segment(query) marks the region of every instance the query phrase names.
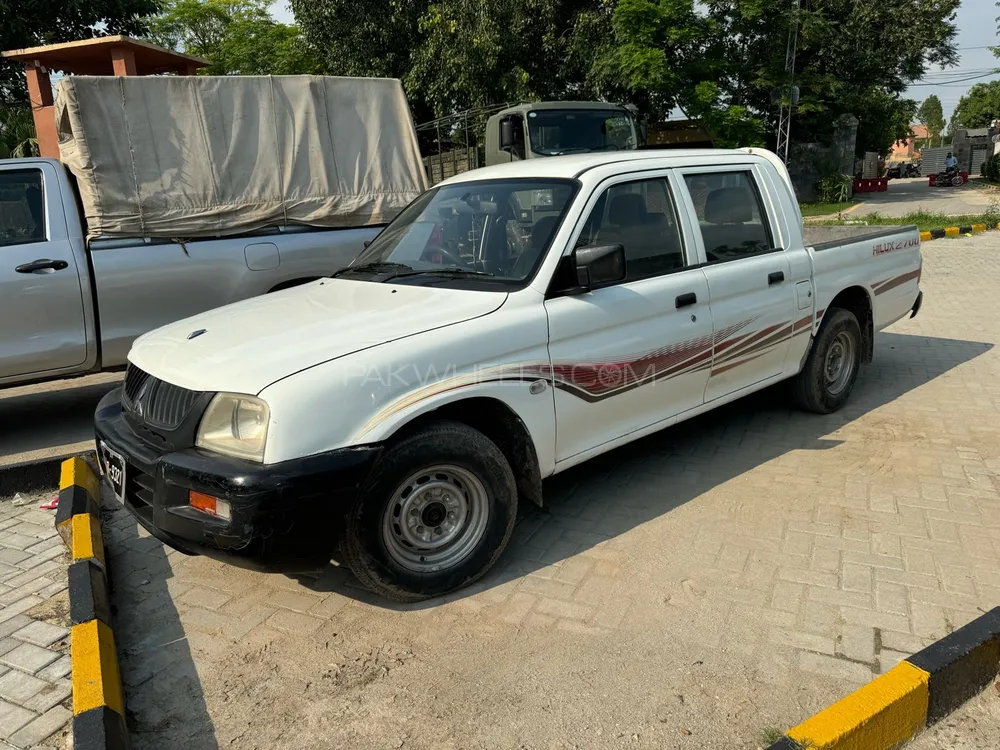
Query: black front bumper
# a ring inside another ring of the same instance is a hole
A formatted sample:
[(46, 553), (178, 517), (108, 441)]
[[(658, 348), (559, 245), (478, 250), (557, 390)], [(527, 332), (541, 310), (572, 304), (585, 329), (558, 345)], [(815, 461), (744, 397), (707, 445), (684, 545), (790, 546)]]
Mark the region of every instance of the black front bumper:
[[(343, 528), (343, 518), (382, 450), (378, 445), (359, 446), (268, 465), (231, 458), (193, 448), (171, 451), (154, 448), (135, 434), (122, 415), (120, 388), (102, 398), (95, 415), (95, 430), (99, 449), (102, 441), (126, 459), (125, 506), (149, 532), (172, 547), (189, 554), (202, 554), (244, 567), (267, 571), (296, 572), (313, 570), (329, 562)], [(188, 505), (191, 489), (230, 502), (231, 520), (219, 519)]]

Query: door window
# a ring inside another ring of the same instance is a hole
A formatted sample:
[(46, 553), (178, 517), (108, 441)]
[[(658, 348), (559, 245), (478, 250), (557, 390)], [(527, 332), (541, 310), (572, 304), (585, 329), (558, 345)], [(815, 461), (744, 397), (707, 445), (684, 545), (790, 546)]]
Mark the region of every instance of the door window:
[(727, 261), (774, 251), (769, 229), (764, 219), (765, 214), (751, 173), (746, 171), (703, 173), (685, 175), (684, 179), (695, 209), (707, 256), (708, 262)]
[(686, 262), (675, 209), (664, 177), (613, 185), (600, 196), (577, 242), (577, 247), (620, 244), (624, 247), (626, 259), (626, 281), (634, 281), (671, 272), (685, 267)]
[(0, 171), (0, 246), (27, 244), (45, 240), (43, 192), (42, 194), (42, 176), (39, 170)]

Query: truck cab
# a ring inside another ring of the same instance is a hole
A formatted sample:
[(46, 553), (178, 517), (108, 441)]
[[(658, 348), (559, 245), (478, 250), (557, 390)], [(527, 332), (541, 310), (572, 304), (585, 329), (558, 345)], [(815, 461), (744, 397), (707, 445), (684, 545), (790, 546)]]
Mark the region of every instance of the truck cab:
[(600, 151), (624, 151), (638, 149), (640, 138), (639, 125), (633, 112), (624, 106), (599, 102), (581, 101), (528, 102), (501, 111), (488, 118), (486, 134), (486, 165), (489, 166), (543, 157)]

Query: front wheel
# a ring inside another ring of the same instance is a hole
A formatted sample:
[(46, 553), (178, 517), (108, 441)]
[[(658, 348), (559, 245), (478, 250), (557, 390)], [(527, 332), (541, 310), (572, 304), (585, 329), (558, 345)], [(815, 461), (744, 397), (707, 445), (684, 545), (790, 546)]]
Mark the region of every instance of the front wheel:
[(817, 413), (826, 414), (840, 409), (848, 399), (857, 379), (862, 355), (862, 338), (860, 326), (854, 314), (844, 309), (835, 308), (828, 311), (803, 369), (794, 379), (792, 390), (796, 402), (803, 409)]
[(418, 601), (453, 591), (477, 580), (489, 570), (508, 543), (516, 519), (517, 491), (513, 471), (499, 448), (483, 434), (463, 424), (444, 420), (419, 430), (389, 448), (373, 471), (373, 476), (348, 516), (343, 544), (344, 560), (364, 585), (379, 594), (398, 601)]

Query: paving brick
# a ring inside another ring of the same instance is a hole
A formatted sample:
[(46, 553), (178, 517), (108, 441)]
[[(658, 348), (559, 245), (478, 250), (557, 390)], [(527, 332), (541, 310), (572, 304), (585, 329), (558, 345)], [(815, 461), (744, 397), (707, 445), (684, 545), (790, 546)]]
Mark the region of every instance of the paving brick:
[(936, 576), (882, 568), (877, 568), (875, 572), (876, 581), (881, 582), (899, 583), (908, 587), (917, 587), (935, 589), (939, 589), (939, 581)]
[(870, 607), (872, 603), (872, 596), (867, 593), (839, 590), (841, 589), (829, 589), (811, 586), (807, 590), (807, 595), (810, 600), (831, 604), (855, 607)]
[(869, 593), (872, 591), (873, 581), (873, 570), (869, 566), (844, 562), (841, 568), (841, 576), (840, 583), (842, 588), (846, 591), (851, 591)]
[(595, 609), (593, 606), (577, 604), (554, 599), (540, 599), (535, 607), (535, 611), (547, 615), (558, 618), (563, 618), (582, 621), (587, 620), (594, 615)]
[(924, 648), (924, 644), (921, 639), (909, 633), (902, 633), (885, 629), (879, 631), (883, 650), (888, 649), (904, 652), (908, 655), (918, 652)]
[(769, 631), (768, 639), (771, 643), (831, 655), (835, 653), (836, 643), (835, 639), (823, 636), (778, 628)]
[(63, 640), (69, 638), (69, 630), (43, 621), (34, 621), (19, 630), (13, 633), (15, 638), (43, 647), (49, 646), (57, 641)]
[(531, 609), (539, 599), (535, 596), (521, 592), (515, 592), (510, 597), (503, 608), (501, 616), (502, 620), (512, 625), (518, 625), (522, 623)]
[(0, 699), (0, 739), (7, 739), (13, 734), (33, 719), (35, 718), (35, 713), (21, 707)]
[(30, 674), (34, 673), (56, 660), (61, 654), (27, 643), (21, 643), (0, 657), (0, 661), (6, 665)]
[(32, 697), (23, 703), (24, 707), (39, 713), (44, 713), (54, 706), (61, 703), (72, 694), (72, 686), (70, 681), (65, 678), (56, 682), (46, 682), (44, 687)]
[(873, 676), (871, 669), (862, 665), (825, 655), (806, 652), (801, 652), (799, 656), (798, 665), (800, 669), (817, 674), (844, 680), (859, 684), (869, 681)]
[(860, 625), (904, 631), (910, 631), (910, 619), (905, 615), (896, 614), (849, 607), (840, 607), (841, 616), (846, 623), (854, 625)]
[(904, 615), (908, 614), (908, 602), (907, 589), (901, 585), (887, 582), (878, 582), (875, 586), (875, 603), (876, 607), (879, 611)]
[(792, 582), (778, 581), (775, 585), (773, 594), (771, 600), (771, 606), (776, 609), (791, 612), (797, 612), (805, 591), (805, 585)]
[(323, 623), (321, 619), (289, 610), (278, 610), (266, 621), (269, 626), (298, 635), (309, 635), (315, 632)]
[(11, 669), (0, 677), (0, 697), (17, 704), (24, 705), (27, 700), (35, 695), (49, 684), (43, 680), (39, 679), (17, 669)]
[(854, 660), (873, 664), (875, 657), (875, 631), (873, 627), (845, 625), (837, 642), (836, 653)]
[(232, 598), (232, 596), (212, 589), (195, 586), (187, 590), (183, 595), (178, 598), (178, 603), (210, 609), (217, 609), (221, 607)]
[(0, 621), (0, 640), (22, 629), (33, 621), (28, 615), (18, 614), (5, 621)]
[(522, 583), (520, 589), (523, 593), (533, 594), (543, 597), (549, 597), (566, 600), (571, 600), (576, 587), (572, 584), (549, 579), (528, 576)]
[(72, 717), (72, 713), (61, 706), (55, 706), (10, 736), (10, 741), (17, 746), (29, 747), (44, 740), (69, 722)]
[(822, 570), (806, 570), (791, 568), (780, 568), (778, 572), (779, 578), (784, 581), (806, 584), (814, 586), (821, 586), (831, 588), (837, 588), (838, 584), (838, 579), (836, 573)]

